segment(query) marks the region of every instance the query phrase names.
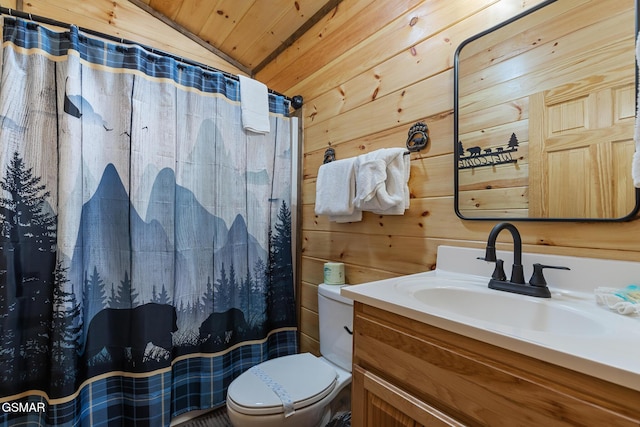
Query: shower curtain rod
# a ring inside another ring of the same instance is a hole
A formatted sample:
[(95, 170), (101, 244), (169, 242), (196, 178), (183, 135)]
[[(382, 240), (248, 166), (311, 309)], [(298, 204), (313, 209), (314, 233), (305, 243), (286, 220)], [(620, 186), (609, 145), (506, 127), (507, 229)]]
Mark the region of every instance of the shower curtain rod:
[[(130, 44), (136, 45), (151, 53), (158, 53), (172, 58), (183, 63), (194, 66), (214, 72), (218, 72), (231, 79), (238, 81), (239, 79), (237, 75), (191, 60), (185, 58), (174, 54), (129, 40), (117, 37), (86, 28), (78, 27), (80, 31), (102, 38), (119, 43)], [(64, 28), (70, 28), (72, 24), (67, 23), (29, 13), (23, 12), (13, 9), (4, 7), (0, 7), (0, 14), (30, 20), (36, 22)], [(297, 110), (302, 104), (302, 97), (298, 96), (292, 98), (271, 89), (267, 89), (269, 93), (283, 97), (290, 102), (293, 107)]]

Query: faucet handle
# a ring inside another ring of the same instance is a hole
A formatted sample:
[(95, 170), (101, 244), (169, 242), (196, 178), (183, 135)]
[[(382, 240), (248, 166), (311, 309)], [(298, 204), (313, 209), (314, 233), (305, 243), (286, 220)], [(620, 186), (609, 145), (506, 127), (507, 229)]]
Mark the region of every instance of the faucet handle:
[(489, 259), (486, 257), (477, 257), (477, 259), (489, 262), (495, 262), (495, 267), (491, 277), (496, 280), (502, 281), (506, 281), (506, 274), (504, 271), (504, 263), (502, 259)]
[(496, 264), (492, 275), (492, 279), (498, 280), (501, 281), (505, 281), (506, 279), (506, 275), (504, 271), (503, 263), (503, 259), (496, 259), (495, 264)]
[(530, 280), (529, 279), (529, 284), (533, 286), (546, 287), (547, 283), (544, 277), (543, 273), (543, 269), (546, 268), (565, 270), (570, 270), (570, 268), (562, 266), (558, 266), (544, 265), (536, 262), (533, 266), (534, 270)]

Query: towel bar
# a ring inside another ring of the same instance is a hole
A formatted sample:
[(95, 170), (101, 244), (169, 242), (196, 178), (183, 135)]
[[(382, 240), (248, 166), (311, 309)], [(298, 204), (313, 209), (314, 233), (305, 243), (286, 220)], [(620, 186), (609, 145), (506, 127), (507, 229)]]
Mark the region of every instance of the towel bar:
[[(408, 156), (412, 152), (419, 152), (427, 146), (429, 139), (427, 125), (423, 122), (418, 122), (409, 129), (408, 138), (406, 142), (406, 146), (408, 151), (403, 154)], [(335, 150), (332, 146), (326, 149), (324, 155), (323, 164), (336, 160)]]

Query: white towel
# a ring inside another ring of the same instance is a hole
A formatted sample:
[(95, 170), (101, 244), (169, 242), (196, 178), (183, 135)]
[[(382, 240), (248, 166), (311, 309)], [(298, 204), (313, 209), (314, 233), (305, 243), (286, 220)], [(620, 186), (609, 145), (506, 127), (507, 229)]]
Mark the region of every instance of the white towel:
[(268, 90), (265, 84), (239, 74), (240, 90), (240, 97), (243, 128), (249, 131), (262, 134), (268, 133), (270, 129)]
[(362, 211), (355, 209), (354, 209), (353, 213), (349, 215), (330, 215), (329, 217), (329, 221), (340, 223), (358, 222), (362, 220)]
[(316, 183), (316, 189), (315, 212), (318, 215), (329, 215), (330, 221), (343, 222), (352, 222), (361, 220), (361, 212), (354, 210), (353, 200), (355, 193), (355, 178), (357, 158), (348, 158), (327, 163), (320, 166)]
[(599, 287), (594, 290), (596, 301), (599, 305), (605, 306), (612, 310), (625, 315), (640, 315), (640, 286), (636, 285), (630, 285), (625, 288), (620, 289), (608, 287)]
[(402, 215), (409, 206), (409, 191), (408, 184), (410, 168), (410, 157), (403, 154), (407, 151), (402, 148), (390, 148), (378, 150), (359, 156), (356, 177), (356, 196), (353, 203), (357, 209), (385, 215)]

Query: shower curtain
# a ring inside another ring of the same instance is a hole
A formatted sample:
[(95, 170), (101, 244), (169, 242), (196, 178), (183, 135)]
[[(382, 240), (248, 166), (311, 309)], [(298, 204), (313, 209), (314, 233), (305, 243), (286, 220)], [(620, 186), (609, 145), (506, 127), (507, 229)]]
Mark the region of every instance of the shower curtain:
[(74, 27), (59, 33), (27, 20), (4, 18), (0, 108), (0, 421), (6, 425), (105, 425), (166, 426), (176, 414), (223, 404), (229, 383), (244, 370), (266, 359), (297, 352), (291, 245), (291, 135), (288, 99), (269, 94), (271, 133), (260, 135), (242, 129), (238, 81), (129, 44), (114, 43), (86, 35)]

